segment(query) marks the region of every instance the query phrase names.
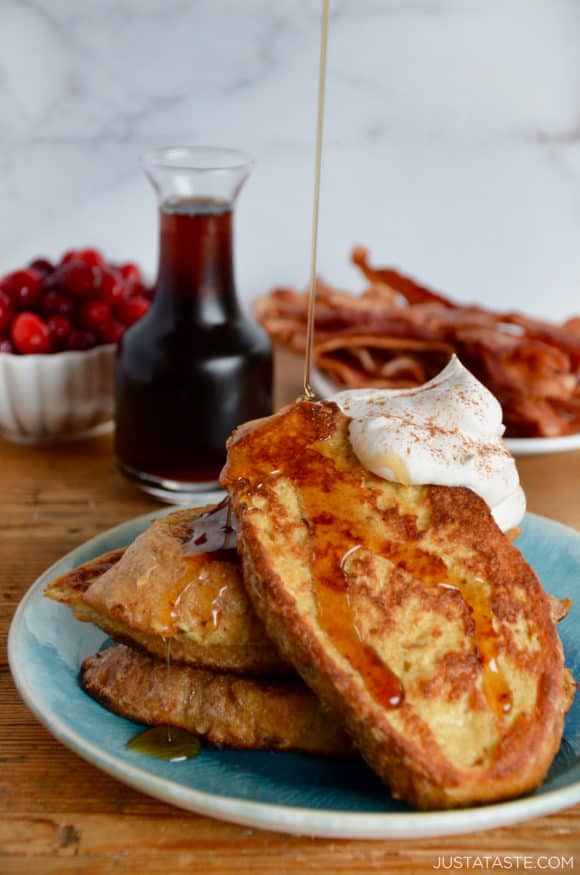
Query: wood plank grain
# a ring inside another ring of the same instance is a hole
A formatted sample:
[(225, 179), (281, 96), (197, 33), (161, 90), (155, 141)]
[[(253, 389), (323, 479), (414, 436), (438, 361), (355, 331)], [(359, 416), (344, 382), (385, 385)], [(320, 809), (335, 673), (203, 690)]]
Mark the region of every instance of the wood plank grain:
[(493, 855), (506, 857), (571, 856), (580, 859), (580, 838), (569, 818), (558, 815), (529, 822), (526, 829), (515, 836), (512, 829), (475, 833), (465, 836), (407, 842), (393, 841), (343, 841), (279, 835), (193, 816), (168, 818), (156, 815), (148, 817), (125, 816), (113, 819), (106, 815), (97, 816), (81, 814), (71, 817), (56, 812), (49, 816), (9, 817), (0, 825), (0, 843), (7, 862), (24, 857), (32, 864), (51, 857), (59, 859), (63, 872), (75, 870), (66, 866), (66, 858), (73, 858), (77, 865), (82, 862), (84, 871), (100, 871), (97, 867), (109, 858), (129, 858), (126, 862), (135, 867), (140, 860), (144, 872), (178, 871), (205, 872), (252, 872), (279, 873), (281, 851), (286, 862), (284, 872), (373, 872), (396, 871), (431, 872), (440, 857)]

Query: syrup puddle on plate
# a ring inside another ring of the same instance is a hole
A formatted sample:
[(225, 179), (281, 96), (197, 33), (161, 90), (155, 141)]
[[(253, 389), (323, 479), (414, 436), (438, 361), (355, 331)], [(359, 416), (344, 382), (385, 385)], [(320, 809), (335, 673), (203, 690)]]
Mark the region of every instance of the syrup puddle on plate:
[(126, 745), (127, 750), (144, 755), (176, 763), (185, 761), (196, 757), (202, 752), (202, 745), (199, 738), (182, 729), (163, 725), (152, 727), (139, 733), (128, 741)]

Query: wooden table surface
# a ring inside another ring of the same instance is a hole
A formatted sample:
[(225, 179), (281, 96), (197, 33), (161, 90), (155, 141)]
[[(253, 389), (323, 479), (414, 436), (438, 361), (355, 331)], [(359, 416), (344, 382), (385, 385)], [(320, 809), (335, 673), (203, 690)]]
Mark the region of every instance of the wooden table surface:
[[(144, 796), (93, 768), (60, 744), (33, 717), (14, 690), (7, 663), (6, 638), (10, 621), (21, 595), (47, 566), (87, 539), (120, 522), (157, 508), (158, 504), (141, 494), (115, 470), (110, 436), (52, 448), (31, 448), (0, 442), (0, 873), (25, 873), (193, 873), (344, 873), (397, 872), (428, 873), (459, 856), (464, 872), (477, 868), (463, 857), (500, 856), (506, 868), (534, 868), (540, 855), (574, 855), (577, 863), (565, 871), (580, 871), (580, 806), (510, 828), (446, 838), (411, 841), (340, 841), (287, 836), (258, 831), (189, 814)], [(523, 458), (518, 465), (530, 509), (580, 529), (580, 452)], [(300, 390), (300, 371), (295, 362), (285, 355), (278, 357), (278, 404), (296, 397)]]

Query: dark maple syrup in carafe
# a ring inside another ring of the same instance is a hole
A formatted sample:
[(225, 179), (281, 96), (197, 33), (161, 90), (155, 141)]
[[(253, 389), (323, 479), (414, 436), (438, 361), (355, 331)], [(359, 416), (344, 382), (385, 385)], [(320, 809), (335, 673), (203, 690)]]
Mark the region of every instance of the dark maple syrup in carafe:
[(233, 210), (227, 202), (212, 198), (173, 198), (160, 205), (161, 238), (159, 271), (153, 303), (148, 313), (124, 335), (119, 355), (116, 384), (116, 453), (124, 471), (139, 480), (172, 481), (180, 483), (204, 483), (216, 481), (225, 459), (225, 442), (235, 427), (245, 421), (269, 415), (272, 409), (272, 363), (270, 346), (263, 333), (241, 312), (236, 295), (233, 264)]

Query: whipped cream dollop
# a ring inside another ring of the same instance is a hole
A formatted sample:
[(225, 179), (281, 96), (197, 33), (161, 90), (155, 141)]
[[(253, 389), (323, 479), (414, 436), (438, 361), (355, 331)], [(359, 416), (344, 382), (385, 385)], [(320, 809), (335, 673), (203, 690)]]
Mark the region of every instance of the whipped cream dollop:
[(499, 527), (505, 531), (518, 525), (525, 513), (525, 496), (520, 484), (515, 462), (502, 440), (504, 431), (501, 406), (495, 397), (453, 356), (447, 366), (431, 381), (411, 389), (364, 389), (339, 392), (332, 398), (351, 419), (349, 434), (353, 450), (364, 467), (384, 479), (408, 485), (436, 485), (468, 487), (482, 497), (489, 507)]

